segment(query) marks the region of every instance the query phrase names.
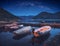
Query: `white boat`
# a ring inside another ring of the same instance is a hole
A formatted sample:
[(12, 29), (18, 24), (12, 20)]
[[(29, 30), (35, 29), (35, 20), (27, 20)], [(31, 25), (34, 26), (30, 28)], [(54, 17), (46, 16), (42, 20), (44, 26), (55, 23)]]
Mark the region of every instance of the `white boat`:
[(20, 28), (25, 26), (23, 25), (19, 25)]
[(31, 32), (32, 28), (31, 26), (28, 26), (24, 27), (13, 32), (15, 36), (16, 35), (20, 35), (23, 34), (21, 35)]
[(11, 26), (10, 29), (18, 29), (20, 27), (16, 26)]
[(5, 27), (12, 29), (16, 29), (24, 27), (24, 25), (20, 25), (14, 24), (6, 24)]
[(36, 37), (37, 37), (50, 33), (51, 27), (49, 26), (44, 26), (35, 30), (34, 31), (33, 35)]

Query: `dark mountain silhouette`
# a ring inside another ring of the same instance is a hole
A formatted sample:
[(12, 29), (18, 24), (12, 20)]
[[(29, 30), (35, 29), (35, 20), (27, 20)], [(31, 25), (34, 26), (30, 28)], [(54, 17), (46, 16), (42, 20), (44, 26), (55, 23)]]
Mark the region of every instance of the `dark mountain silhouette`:
[(18, 17), (14, 15), (2, 8), (0, 8), (0, 21), (7, 21), (14, 20), (18, 20), (19, 18)]
[(40, 13), (33, 18), (35, 19), (60, 19), (60, 12), (52, 13), (44, 12), (42, 12)]

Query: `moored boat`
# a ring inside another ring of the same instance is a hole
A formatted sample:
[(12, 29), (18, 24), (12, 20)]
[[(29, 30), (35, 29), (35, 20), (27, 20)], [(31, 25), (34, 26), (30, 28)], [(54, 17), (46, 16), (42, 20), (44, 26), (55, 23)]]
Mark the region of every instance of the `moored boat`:
[(22, 24), (18, 26), (20, 27), (20, 28), (25, 26)]
[(3, 27), (11, 29), (18, 29), (23, 27), (24, 25), (12, 24), (7, 24)]
[(26, 34), (30, 32), (31, 32), (32, 28), (31, 26), (27, 26), (25, 27), (24, 27), (13, 32), (15, 36), (16, 35), (21, 35)]
[(36, 37), (42, 36), (47, 34), (47, 36), (50, 32), (51, 28), (50, 26), (44, 26), (35, 30), (34, 31), (33, 35)]

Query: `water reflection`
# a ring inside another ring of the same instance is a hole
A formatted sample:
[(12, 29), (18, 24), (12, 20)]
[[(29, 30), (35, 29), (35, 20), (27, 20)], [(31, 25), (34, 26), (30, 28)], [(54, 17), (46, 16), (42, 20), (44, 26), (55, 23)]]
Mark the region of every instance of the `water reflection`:
[(37, 38), (33, 36), (32, 39), (32, 46), (40, 46), (43, 42), (49, 38), (50, 34), (46, 34), (48, 35), (45, 35), (38, 37)]
[(17, 29), (13, 29), (2, 27), (0, 27), (0, 33), (3, 32), (12, 32), (16, 30)]
[(13, 39), (17, 40), (21, 39), (29, 34), (20, 34), (22, 35), (17, 35), (13, 36)]
[[(51, 35), (46, 35), (42, 37), (42, 36), (38, 38), (33, 37), (32, 35), (28, 35), (26, 34), (18, 36), (14, 36), (12, 32), (14, 31), (10, 32), (8, 30), (6, 31), (5, 32), (2, 28), (0, 31), (0, 46), (41, 46), (49, 39), (51, 38), (49, 37), (52, 37), (59, 33), (60, 35), (59, 31), (60, 33), (60, 29), (58, 28), (52, 28), (52, 30), (50, 32)], [(56, 38), (57, 39), (60, 37)], [(57, 41), (56, 44), (58, 43)], [(7, 33), (7, 31), (8, 31), (8, 32)], [(54, 36), (54, 38), (55, 38), (55, 37)], [(52, 40), (51, 39), (51, 41), (52, 41)], [(30, 41), (31, 41), (31, 42), (30, 43)], [(60, 42), (59, 41), (59, 43), (60, 43)]]

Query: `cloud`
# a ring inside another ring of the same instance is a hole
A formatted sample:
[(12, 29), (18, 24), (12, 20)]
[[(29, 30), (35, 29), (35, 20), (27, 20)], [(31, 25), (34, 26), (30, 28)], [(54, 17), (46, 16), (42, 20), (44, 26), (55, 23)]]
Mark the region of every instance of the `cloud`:
[(45, 7), (41, 5), (37, 6), (40, 8), (44, 8)]
[(52, 9), (46, 6), (40, 5), (38, 7), (43, 9), (47, 9), (50, 10)]
[(29, 3), (30, 6), (35, 6), (35, 4), (33, 3)]
[(35, 4), (31, 2), (20, 2), (22, 3), (18, 3), (17, 5), (22, 6), (35, 6)]

